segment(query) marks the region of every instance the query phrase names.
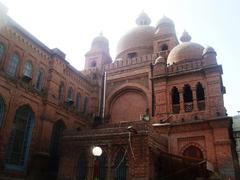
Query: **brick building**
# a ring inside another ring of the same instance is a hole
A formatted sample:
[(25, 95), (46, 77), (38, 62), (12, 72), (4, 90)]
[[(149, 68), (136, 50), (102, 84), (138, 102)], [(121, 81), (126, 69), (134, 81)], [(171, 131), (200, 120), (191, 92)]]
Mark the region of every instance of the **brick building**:
[[(90, 51), (85, 54), (85, 67), (84, 71), (78, 71), (65, 60), (65, 54), (59, 49), (50, 49), (23, 28), (7, 15), (7, 9), (1, 5), (0, 20), (0, 152), (0, 179), (10, 176), (34, 179), (171, 179), (178, 177), (189, 179), (216, 177), (221, 178), (235, 178), (235, 165), (231, 129), (231, 118), (226, 115), (223, 100), (225, 89), (222, 83), (222, 66), (217, 64), (215, 50), (209, 46), (205, 48), (199, 44), (191, 42), (191, 36), (185, 31), (179, 41), (176, 35), (173, 21), (165, 16), (159, 20), (156, 27), (150, 26), (151, 19), (143, 12), (136, 20), (136, 26), (119, 40), (116, 58), (113, 63), (109, 53), (108, 40), (101, 34), (93, 40)], [(90, 152), (93, 146), (100, 146), (104, 153), (99, 157), (94, 157)]]

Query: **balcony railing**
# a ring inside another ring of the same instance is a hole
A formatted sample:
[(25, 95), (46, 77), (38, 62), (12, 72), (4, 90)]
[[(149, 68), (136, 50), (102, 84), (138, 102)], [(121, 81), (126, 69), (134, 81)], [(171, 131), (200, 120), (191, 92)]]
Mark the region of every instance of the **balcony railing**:
[(187, 102), (189, 103), (184, 103), (184, 108), (185, 112), (192, 112), (193, 110), (193, 103), (191, 102)]
[(179, 114), (180, 110), (180, 105), (178, 104), (173, 104), (172, 106), (172, 110), (174, 114)]
[(197, 102), (198, 110), (201, 111), (205, 110), (205, 102), (206, 101), (202, 100)]

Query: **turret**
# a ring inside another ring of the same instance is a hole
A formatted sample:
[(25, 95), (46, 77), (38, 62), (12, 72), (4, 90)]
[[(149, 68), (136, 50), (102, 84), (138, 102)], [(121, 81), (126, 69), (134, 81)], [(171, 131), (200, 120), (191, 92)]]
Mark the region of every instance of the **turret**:
[(85, 55), (85, 70), (95, 69), (102, 70), (104, 65), (112, 62), (112, 60), (109, 53), (109, 46), (108, 39), (103, 36), (101, 32), (100, 35), (95, 38), (94, 39), (92, 42), (90, 51)]

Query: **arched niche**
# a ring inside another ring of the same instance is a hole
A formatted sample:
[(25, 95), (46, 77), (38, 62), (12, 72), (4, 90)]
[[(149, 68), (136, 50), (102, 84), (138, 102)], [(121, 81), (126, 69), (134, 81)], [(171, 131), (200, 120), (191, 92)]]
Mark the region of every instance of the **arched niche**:
[(140, 120), (140, 116), (146, 113), (146, 109), (148, 108), (148, 99), (145, 92), (142, 90), (138, 88), (134, 87), (126, 87), (119, 90), (112, 95), (109, 101), (109, 113), (111, 117), (111, 122), (117, 122), (132, 121), (136, 121)]

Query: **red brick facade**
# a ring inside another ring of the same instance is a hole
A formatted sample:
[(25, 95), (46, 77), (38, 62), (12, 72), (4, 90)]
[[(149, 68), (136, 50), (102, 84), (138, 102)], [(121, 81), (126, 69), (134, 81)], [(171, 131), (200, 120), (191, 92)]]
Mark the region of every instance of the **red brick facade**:
[[(3, 102), (0, 122), (0, 175), (5, 176), (16, 176), (47, 179), (79, 179), (83, 178), (92, 179), (96, 170), (94, 164), (96, 160), (90, 152), (91, 148), (97, 145), (101, 147), (106, 155), (105, 164), (105, 179), (116, 179), (118, 167), (124, 168), (121, 173), (128, 179), (160, 179), (176, 172), (176, 168), (191, 169), (197, 172), (200, 167), (196, 167), (193, 162), (211, 164), (213, 168), (203, 168), (208, 174), (204, 176), (200, 173), (194, 176), (187, 175), (186, 179), (215, 176), (225, 178), (235, 178), (234, 154), (232, 150), (233, 144), (231, 132), (231, 118), (226, 115), (223, 100), (224, 87), (221, 80), (222, 68), (216, 61), (216, 53), (212, 47), (205, 48), (198, 44), (190, 42), (191, 37), (185, 32), (181, 38), (182, 44), (178, 42), (172, 20), (164, 17), (159, 21), (157, 27), (149, 26), (150, 18), (143, 12), (137, 20), (137, 26), (119, 41), (117, 58), (113, 63), (109, 54), (108, 40), (101, 35), (94, 39), (90, 51), (86, 53), (85, 69), (81, 72), (72, 67), (65, 59), (65, 54), (58, 49), (49, 49), (15, 22), (2, 11), (0, 15), (0, 44), (4, 46), (0, 61), (0, 96)], [(27, 124), (23, 129), (26, 136), (18, 141), (16, 136), (19, 118), (17, 111), (25, 106), (34, 116), (31, 128), (27, 131)], [(14, 143), (22, 142), (20, 157), (24, 162), (14, 159)], [(15, 52), (19, 60), (16, 66), (11, 66), (12, 58)], [(31, 63), (31, 75), (25, 75), (27, 61)], [(127, 131), (128, 126), (132, 126), (136, 133)], [(118, 153), (122, 154), (122, 161), (118, 162), (117, 157)], [(16, 73), (10, 75), (9, 70), (15, 68)], [(170, 160), (176, 164), (175, 168), (169, 165)], [(86, 160), (79, 160), (83, 153)], [(80, 168), (86, 168), (83, 174)], [(170, 179), (178, 176), (173, 175)], [(144, 117), (147, 121), (143, 122)], [(166, 167), (161, 166), (165, 163)]]

